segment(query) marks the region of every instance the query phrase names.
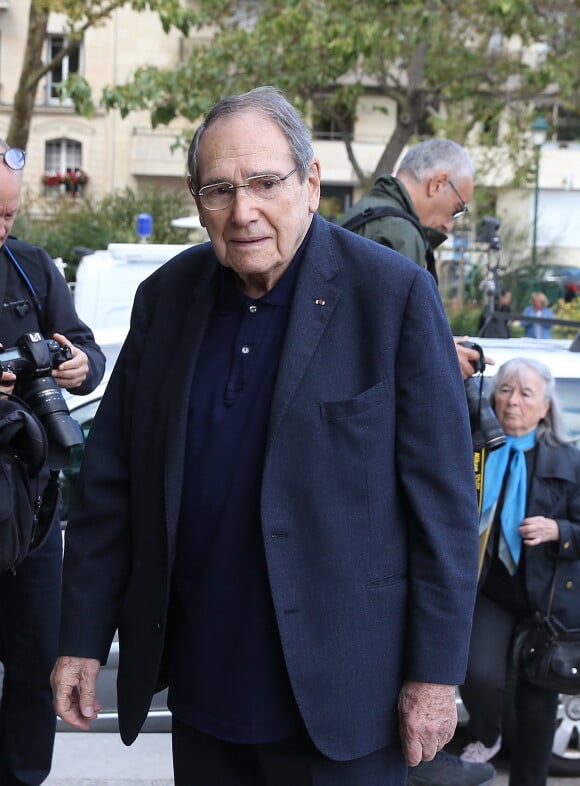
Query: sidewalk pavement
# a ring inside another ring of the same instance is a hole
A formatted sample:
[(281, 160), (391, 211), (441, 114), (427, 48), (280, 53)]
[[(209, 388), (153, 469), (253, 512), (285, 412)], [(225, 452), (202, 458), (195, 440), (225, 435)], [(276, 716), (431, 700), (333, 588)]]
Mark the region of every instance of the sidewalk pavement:
[[(141, 733), (131, 747), (124, 746), (117, 733), (93, 732), (57, 732), (54, 751), (52, 772), (42, 786), (174, 786), (171, 757), (171, 733)], [(499, 773), (492, 786), (508, 786), (507, 761), (499, 754), (492, 762)], [(546, 786), (579, 786), (580, 782), (578, 778), (557, 778), (549, 777)]]
[(132, 746), (125, 746), (117, 733), (95, 732), (57, 732), (54, 751), (52, 772), (42, 786), (173, 786), (171, 754), (171, 734), (141, 733)]

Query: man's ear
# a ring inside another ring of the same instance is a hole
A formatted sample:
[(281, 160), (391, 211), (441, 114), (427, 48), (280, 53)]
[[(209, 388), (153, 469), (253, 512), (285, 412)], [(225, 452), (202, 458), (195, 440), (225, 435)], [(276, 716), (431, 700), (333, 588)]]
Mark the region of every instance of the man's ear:
[(194, 194), (192, 180), (191, 176), (187, 174), (186, 179), (186, 183), (189, 191), (193, 197), (197, 207), (201, 226), (205, 228), (205, 224), (202, 207), (201, 203), (198, 197)]
[(427, 184), (427, 195), (431, 197), (435, 196), (440, 190), (442, 188), (448, 183), (449, 177), (446, 172), (437, 172), (428, 179)]

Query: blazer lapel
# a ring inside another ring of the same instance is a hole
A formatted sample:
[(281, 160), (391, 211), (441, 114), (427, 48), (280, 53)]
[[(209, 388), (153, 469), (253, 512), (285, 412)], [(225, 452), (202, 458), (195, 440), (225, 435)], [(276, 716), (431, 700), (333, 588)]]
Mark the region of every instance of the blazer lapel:
[(294, 296), (271, 407), (268, 445), (272, 442), (282, 419), (312, 359), (319, 341), (331, 319), (342, 294), (341, 290), (331, 284), (339, 269), (333, 253), (333, 246), (328, 226), (319, 216), (315, 216), (311, 235), (301, 265)]
[(216, 267), (192, 288), (193, 295), (190, 304), (185, 313), (181, 337), (174, 354), (174, 363), (166, 381), (167, 389), (173, 393), (167, 398), (168, 404), (165, 452), (165, 501), (170, 561), (172, 561), (183, 483), (184, 456), (191, 382), (205, 329), (214, 302), (217, 283), (217, 262)]

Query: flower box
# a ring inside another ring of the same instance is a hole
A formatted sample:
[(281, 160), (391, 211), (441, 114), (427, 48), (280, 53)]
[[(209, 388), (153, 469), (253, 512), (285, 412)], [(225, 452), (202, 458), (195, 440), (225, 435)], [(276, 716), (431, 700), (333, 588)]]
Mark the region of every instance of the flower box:
[(75, 196), (82, 192), (82, 188), (89, 182), (89, 177), (82, 169), (67, 169), (65, 173), (55, 172), (45, 173), (42, 177), (43, 184), (48, 187), (63, 187), (64, 193), (70, 193)]

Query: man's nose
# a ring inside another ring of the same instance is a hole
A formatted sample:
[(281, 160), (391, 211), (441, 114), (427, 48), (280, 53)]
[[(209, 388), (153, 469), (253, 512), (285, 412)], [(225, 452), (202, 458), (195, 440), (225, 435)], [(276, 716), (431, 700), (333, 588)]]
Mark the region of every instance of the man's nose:
[(244, 216), (253, 209), (257, 208), (259, 204), (250, 193), (247, 186), (235, 188), (233, 201), (231, 207), (232, 213), (238, 216)]

